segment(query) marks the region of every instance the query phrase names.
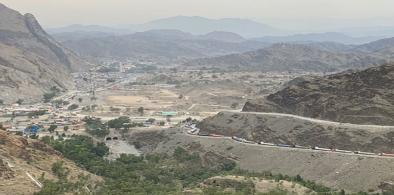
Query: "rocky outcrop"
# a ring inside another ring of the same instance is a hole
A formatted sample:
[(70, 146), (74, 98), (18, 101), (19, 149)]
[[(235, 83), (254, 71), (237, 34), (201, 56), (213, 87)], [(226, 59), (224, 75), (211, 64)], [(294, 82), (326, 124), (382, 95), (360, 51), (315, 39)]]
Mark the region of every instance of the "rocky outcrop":
[(23, 15), (0, 4), (0, 87), (1, 92), (0, 98), (7, 102), (11, 102), (17, 99), (34, 100), (40, 99), (44, 93), (54, 86), (64, 90), (72, 89), (74, 86), (69, 73), (73, 71), (78, 71), (87, 68), (87, 64), (81, 60), (73, 53), (63, 47), (52, 38), (45, 32), (32, 14), (27, 14)]
[(322, 77), (310, 78), (300, 81), (262, 99), (248, 101), (244, 106), (243, 111), (262, 112), (275, 112), (295, 114), (308, 117), (324, 119), (335, 121), (362, 124), (394, 125), (394, 65), (385, 65), (355, 72), (346, 72)]

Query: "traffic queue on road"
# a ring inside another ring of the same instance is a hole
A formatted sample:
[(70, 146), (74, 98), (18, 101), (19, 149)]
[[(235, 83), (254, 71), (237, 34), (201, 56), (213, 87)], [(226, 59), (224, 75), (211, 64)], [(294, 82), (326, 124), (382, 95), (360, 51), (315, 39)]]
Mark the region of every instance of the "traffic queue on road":
[[(274, 147), (295, 148), (299, 149), (312, 150), (331, 152), (340, 153), (362, 155), (377, 156), (394, 157), (394, 154), (388, 153), (376, 153), (368, 152), (356, 151), (344, 150), (333, 148), (326, 148), (315, 146), (303, 146), (292, 144), (291, 145), (287, 144), (281, 144), (262, 142), (257, 142), (259, 143), (235, 136), (232, 136), (231, 139), (238, 142), (249, 144), (255, 144), (269, 146)], [(213, 137), (218, 138), (222, 137), (223, 138), (230, 138), (230, 137), (218, 134), (214, 134), (200, 133), (200, 129), (199, 129), (194, 125), (189, 125), (185, 127), (191, 129), (187, 131), (188, 134), (198, 136)]]

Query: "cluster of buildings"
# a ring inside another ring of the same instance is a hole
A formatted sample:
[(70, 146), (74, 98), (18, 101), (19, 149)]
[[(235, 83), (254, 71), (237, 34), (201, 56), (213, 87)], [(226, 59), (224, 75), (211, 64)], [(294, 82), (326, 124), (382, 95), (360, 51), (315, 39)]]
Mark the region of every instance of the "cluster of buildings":
[(78, 130), (83, 128), (83, 123), (76, 113), (70, 112), (66, 112), (59, 110), (53, 109), (51, 106), (43, 104), (44, 105), (39, 105), (24, 107), (15, 105), (8, 107), (3, 107), (0, 111), (0, 122), (3, 128), (8, 131), (15, 132), (20, 132), (26, 135), (30, 135), (39, 133), (39, 131), (49, 128), (52, 125), (56, 125), (58, 129), (68, 126), (70, 130)]

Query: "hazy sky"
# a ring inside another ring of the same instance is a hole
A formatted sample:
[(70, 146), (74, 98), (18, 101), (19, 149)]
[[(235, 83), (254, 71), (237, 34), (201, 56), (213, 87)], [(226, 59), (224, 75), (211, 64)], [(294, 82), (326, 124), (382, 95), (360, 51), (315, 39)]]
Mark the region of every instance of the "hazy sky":
[(212, 18), (224, 18), (228, 17), (253, 19), (257, 21), (279, 27), (291, 29), (298, 28), (302, 29), (311, 28), (322, 29), (327, 28), (342, 27), (350, 24), (354, 26), (381, 25), (394, 25), (394, 0), (0, 0), (4, 4), (23, 13), (29, 12), (34, 14), (45, 27), (50, 27), (67, 25), (72, 24), (89, 24), (116, 25), (142, 23), (151, 20), (159, 18), (181, 15), (192, 16), (202, 16)]

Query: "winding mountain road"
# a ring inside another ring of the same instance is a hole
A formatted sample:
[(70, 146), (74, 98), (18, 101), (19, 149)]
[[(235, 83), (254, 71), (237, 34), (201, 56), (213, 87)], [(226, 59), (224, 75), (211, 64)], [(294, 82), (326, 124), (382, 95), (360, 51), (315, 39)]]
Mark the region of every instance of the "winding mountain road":
[(233, 111), (223, 111), (226, 112), (237, 114), (251, 114), (258, 115), (284, 117), (298, 119), (322, 124), (340, 127), (354, 128), (370, 130), (374, 129), (377, 130), (384, 130), (382, 129), (389, 130), (394, 130), (394, 126), (373, 125), (366, 125), (358, 124), (344, 123), (331, 121), (306, 117), (296, 115), (280, 113), (276, 113), (258, 112), (253, 112)]
[[(349, 123), (343, 123), (312, 118), (295, 115), (290, 114), (278, 113), (253, 112), (231, 111), (222, 111), (224, 112), (236, 114), (248, 114), (268, 116), (278, 117), (282, 117), (290, 119), (296, 119), (327, 125), (339, 127), (354, 128), (359, 129), (363, 129), (371, 131), (372, 130), (394, 130), (394, 126), (372, 125), (353, 124)], [(248, 145), (258, 147), (265, 147), (278, 148), (286, 150), (301, 150), (314, 152), (333, 153), (347, 155), (356, 156), (360, 156), (376, 158), (394, 158), (391, 156), (383, 156), (376, 154), (365, 154), (347, 153), (332, 151), (315, 150), (302, 148), (284, 147), (272, 144), (273, 145), (264, 145), (249, 143), (242, 142), (234, 140), (230, 137), (224, 136), (201, 136), (196, 133), (192, 134), (187, 131), (184, 131), (186, 135), (191, 136), (197, 137), (203, 139), (224, 139), (236, 141), (240, 144)]]
[(342, 155), (355, 156), (359, 156), (373, 158), (394, 158), (390, 156), (381, 156), (376, 154), (372, 155), (362, 154), (350, 153), (346, 153), (331, 151), (317, 150), (301, 148), (285, 147), (278, 146), (274, 145), (263, 145), (255, 143), (248, 143), (237, 141), (233, 139), (230, 137), (224, 136), (220, 137), (206, 136), (201, 136), (196, 134), (192, 134), (185, 132), (184, 134), (188, 136), (194, 137), (200, 139), (207, 139), (226, 140), (233, 141), (239, 144), (246, 145), (254, 147), (276, 148), (283, 150), (292, 150), (312, 152), (317, 153), (317, 152), (324, 153), (335, 154)]

